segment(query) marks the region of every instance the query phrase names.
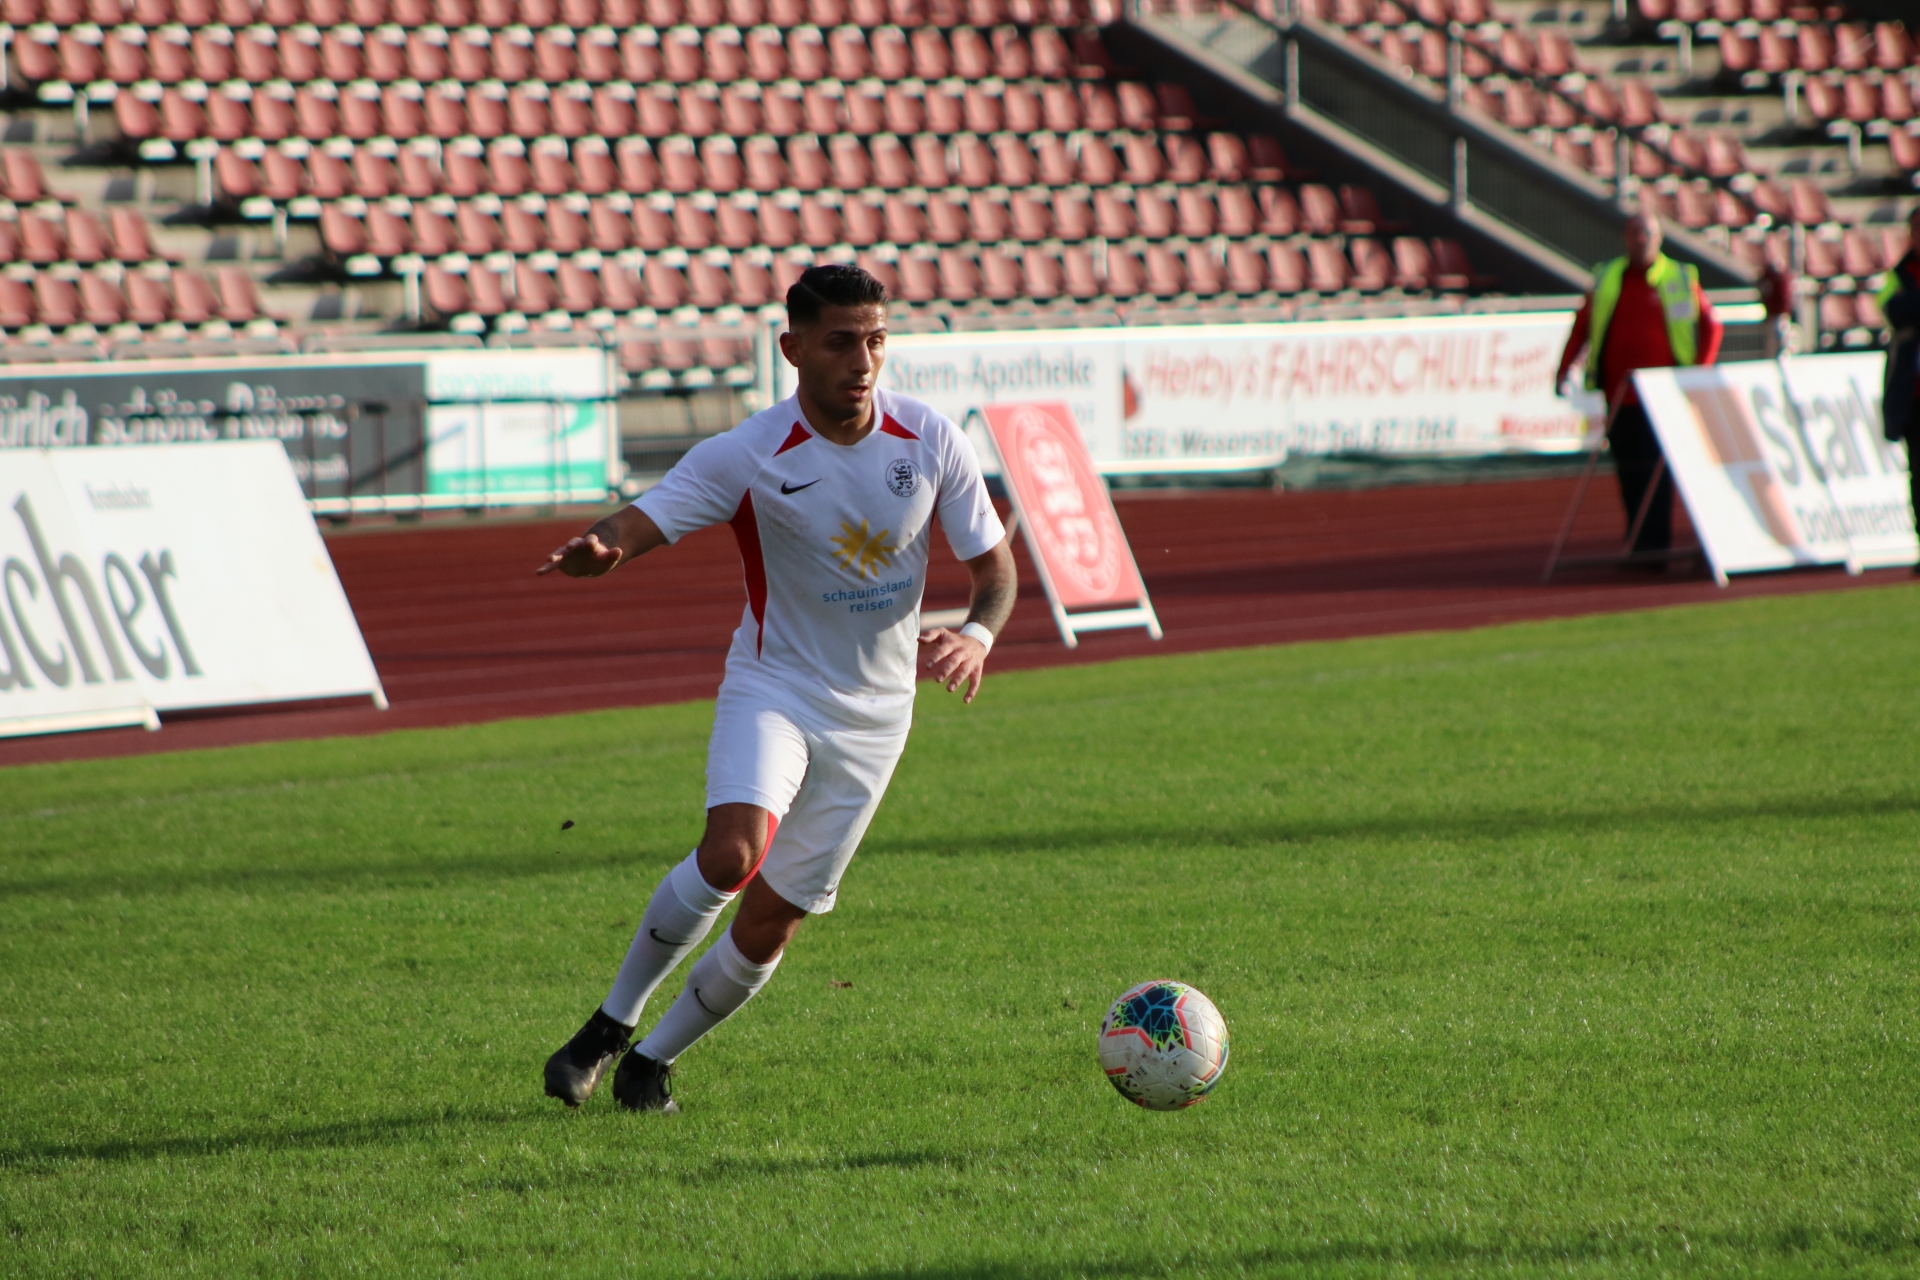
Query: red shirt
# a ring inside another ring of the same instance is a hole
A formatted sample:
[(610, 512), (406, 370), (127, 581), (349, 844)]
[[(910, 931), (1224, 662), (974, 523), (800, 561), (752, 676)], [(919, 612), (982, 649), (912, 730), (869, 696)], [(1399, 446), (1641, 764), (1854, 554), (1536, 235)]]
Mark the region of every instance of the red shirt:
[[(1610, 404), (1639, 403), (1629, 378), (1634, 369), (1671, 367), (1675, 362), (1668, 338), (1664, 312), (1657, 293), (1648, 283), (1644, 269), (1628, 265), (1616, 308), (1609, 325), (1600, 359), (1600, 382)], [(1714, 364), (1724, 331), (1703, 292), (1696, 283), (1697, 327), (1697, 365)], [(1578, 312), (1561, 360), (1555, 386), (1563, 384), (1567, 373), (1588, 343), (1592, 302), (1590, 293)]]

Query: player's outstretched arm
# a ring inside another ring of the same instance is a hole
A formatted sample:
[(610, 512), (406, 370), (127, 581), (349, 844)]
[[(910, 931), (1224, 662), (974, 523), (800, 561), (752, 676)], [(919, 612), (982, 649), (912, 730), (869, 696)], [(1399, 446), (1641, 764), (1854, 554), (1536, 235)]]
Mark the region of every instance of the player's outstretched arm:
[(639, 508), (628, 505), (599, 520), (583, 535), (575, 537), (552, 552), (536, 570), (536, 575), (547, 575), (557, 570), (570, 577), (595, 577), (604, 575), (622, 563), (665, 544), (667, 539), (652, 518)]
[[(1017, 572), (1009, 538), (1004, 540), (992, 550), (964, 563), (971, 577), (970, 607), (966, 627), (976, 625), (997, 637), (1010, 617), (1017, 592)], [(971, 704), (982, 685), (988, 645), (972, 636), (942, 628), (924, 629), (918, 638), (930, 676), (954, 692), (965, 686), (964, 702)]]

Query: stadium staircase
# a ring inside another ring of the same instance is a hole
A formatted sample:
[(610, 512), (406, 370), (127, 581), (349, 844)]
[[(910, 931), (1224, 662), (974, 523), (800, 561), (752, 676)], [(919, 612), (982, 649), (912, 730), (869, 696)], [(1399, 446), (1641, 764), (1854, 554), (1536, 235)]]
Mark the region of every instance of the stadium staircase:
[(1249, 0), (1244, 7), (1149, 0), (1138, 8), (1140, 26), (1168, 49), (1286, 107), (1304, 125), (1334, 136), (1346, 133), (1472, 215), (1487, 215), (1581, 266), (1615, 253), (1622, 212), (1647, 203), (1685, 232), (1674, 236), (1680, 255), (1700, 263), (1709, 279), (1724, 283), (1729, 269), (1750, 280), (1769, 268), (1795, 283), (1802, 345), (1824, 349), (1873, 346), (1884, 340), (1884, 322), (1872, 300), (1884, 272), (1906, 249), (1905, 223), (1920, 176), (1920, 50), (1891, 7), (1869, 5), (1879, 20), (1776, 0), (1549, 0), (1497, 4), (1475, 0)]
[(731, 420), (751, 383), (758, 323), (809, 261), (859, 261), (903, 299), (898, 329), (952, 330), (1467, 312), (1577, 291), (1591, 262), (1613, 251), (1626, 204), (1651, 199), (1686, 229), (1675, 242), (1718, 286), (1744, 285), (1768, 261), (1808, 282), (1809, 333), (1846, 346), (1876, 340), (1869, 290), (1892, 255), (1914, 176), (1914, 48), (1903, 27), (1745, 0), (1534, 0), (1247, 0), (1247, 6), (1144, 0), (1123, 14), (1107, 0), (0, 0), (6, 118), (0, 158), (1, 361), (336, 349), (391, 343), (608, 345), (637, 393), (653, 395), (661, 453)]

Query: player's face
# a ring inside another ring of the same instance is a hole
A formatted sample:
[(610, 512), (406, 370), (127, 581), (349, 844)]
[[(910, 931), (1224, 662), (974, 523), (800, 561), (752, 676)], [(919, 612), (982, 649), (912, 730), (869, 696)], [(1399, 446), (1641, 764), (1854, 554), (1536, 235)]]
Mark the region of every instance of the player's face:
[(887, 334), (885, 308), (879, 305), (824, 308), (818, 320), (784, 336), (792, 340), (782, 345), (797, 370), (798, 380), (810, 401), (826, 413), (849, 419), (864, 416), (870, 403), (885, 358)]

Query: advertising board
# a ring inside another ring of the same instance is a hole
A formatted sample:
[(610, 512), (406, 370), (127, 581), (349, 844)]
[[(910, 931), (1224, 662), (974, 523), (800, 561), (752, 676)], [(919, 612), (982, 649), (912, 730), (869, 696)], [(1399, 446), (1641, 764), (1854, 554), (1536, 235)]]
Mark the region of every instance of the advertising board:
[(158, 729), (158, 720), (123, 646), (121, 631), (140, 622), (140, 609), (129, 606), (124, 621), (108, 616), (103, 580), (110, 572), (122, 578), (122, 591), (142, 590), (142, 601), (168, 586), (163, 562), (96, 559), (69, 512), (48, 451), (34, 450), (0, 456), (0, 654), (0, 737), (139, 724)]
[(223, 440), (279, 441), (309, 502), (316, 511), (598, 499), (620, 480), (608, 358), (599, 348), (528, 351), (500, 350), (9, 366), (0, 372), (0, 449), (191, 445)]
[[(1003, 473), (1018, 525), (1025, 536), (1064, 642), (1075, 648), (1078, 632), (1144, 626), (1155, 640), (1162, 633), (1108, 490), (1095, 468), (1068, 404), (1040, 402), (988, 406), (981, 414)], [(1099, 612), (1073, 614), (1075, 609)]]
[(168, 445), (0, 453), (0, 579), (0, 659), (8, 668), (0, 687), (0, 733), (47, 731), (50, 716), (104, 715), (104, 708), (140, 706), (160, 711), (365, 695), (384, 705), (380, 682), (285, 452), (273, 441), (231, 441), (184, 449)]
[(1684, 369), (1641, 370), (1634, 379), (1716, 575), (1822, 564), (1845, 564), (1854, 569), (1914, 563), (1920, 557), (1909, 496), (1906, 448), (1883, 439), (1880, 400), (1883, 356), (1874, 354), (1805, 357)]
[(1041, 400), (1064, 401), (1071, 409), (1099, 471), (1110, 474), (1272, 467), (1292, 454), (1450, 455), (1578, 451), (1583, 440), (1584, 416), (1556, 394), (1552, 378), (1572, 321), (1568, 312), (1281, 324), (898, 336), (890, 339), (884, 385), (927, 401), (958, 423), (993, 404)]

